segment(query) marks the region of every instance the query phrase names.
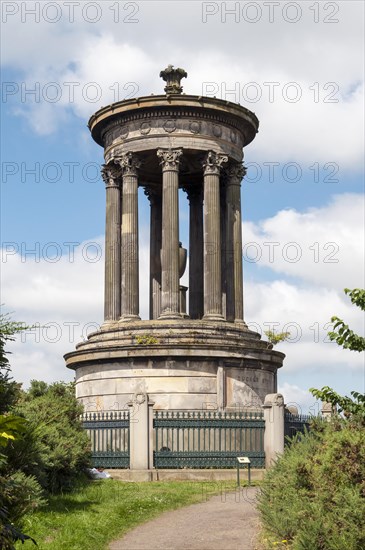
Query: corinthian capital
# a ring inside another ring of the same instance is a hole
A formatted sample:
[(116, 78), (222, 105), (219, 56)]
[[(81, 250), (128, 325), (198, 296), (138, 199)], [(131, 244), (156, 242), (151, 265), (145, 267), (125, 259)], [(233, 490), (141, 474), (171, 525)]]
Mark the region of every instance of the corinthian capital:
[(183, 154), (183, 150), (181, 149), (167, 149), (169, 150), (161, 149), (157, 149), (157, 156), (161, 159), (160, 162), (164, 171), (170, 170), (179, 171), (180, 158)]
[(140, 167), (141, 163), (138, 158), (135, 154), (131, 152), (127, 152), (117, 159), (116, 160), (122, 169), (123, 173), (123, 176), (127, 175), (128, 176), (137, 176), (137, 172), (139, 167)]
[(235, 163), (226, 168), (227, 184), (239, 185), (246, 174), (247, 170), (245, 166), (242, 165), (244, 164), (239, 163)]
[(107, 188), (108, 187), (119, 187), (121, 175), (122, 175), (121, 169), (112, 161), (102, 165), (101, 172), (102, 178)]
[(228, 162), (228, 156), (223, 154), (218, 154), (212, 151), (209, 151), (203, 164), (204, 171), (204, 175), (209, 174), (214, 174), (219, 175), (223, 164)]

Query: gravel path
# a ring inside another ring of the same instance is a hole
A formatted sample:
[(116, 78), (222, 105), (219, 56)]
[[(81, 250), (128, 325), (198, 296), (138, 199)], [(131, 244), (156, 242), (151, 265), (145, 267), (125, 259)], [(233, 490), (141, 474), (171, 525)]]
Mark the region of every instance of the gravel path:
[(257, 489), (253, 487), (245, 487), (235, 493), (228, 493), (210, 498), (209, 500), (174, 511), (166, 512), (157, 518), (141, 525), (129, 532), (121, 539), (110, 544), (109, 550), (231, 550), (260, 550), (257, 540), (259, 529), (259, 518), (255, 506), (255, 497)]

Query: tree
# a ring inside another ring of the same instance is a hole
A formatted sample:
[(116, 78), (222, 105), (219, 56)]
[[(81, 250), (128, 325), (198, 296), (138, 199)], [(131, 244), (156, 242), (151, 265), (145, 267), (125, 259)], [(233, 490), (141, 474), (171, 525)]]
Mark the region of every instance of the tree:
[[(321, 390), (310, 388), (310, 392), (318, 399), (324, 402), (330, 403), (339, 413), (343, 413), (346, 418), (352, 417), (358, 419), (360, 422), (365, 424), (365, 395), (355, 391), (350, 392), (352, 397), (342, 396), (338, 394), (328, 386), (324, 386)], [(332, 316), (331, 321), (335, 323), (333, 330), (328, 333), (330, 339), (345, 349), (361, 352), (365, 350), (365, 338), (356, 334), (337, 316)], [(350, 296), (351, 302), (365, 312), (365, 289), (355, 289), (351, 290), (345, 287), (344, 293)]]
[[(331, 322), (335, 323), (332, 331), (328, 333), (330, 340), (334, 341), (339, 345), (346, 349), (360, 352), (365, 350), (365, 338), (354, 333), (344, 321), (336, 316), (332, 316)], [(365, 290), (356, 288), (352, 290), (345, 288), (344, 290), (345, 294), (349, 295), (351, 302), (361, 309), (363, 311), (365, 311)]]
[(14, 340), (17, 333), (26, 328), (24, 324), (11, 321), (8, 315), (0, 314), (0, 445), (2, 452), (0, 452), (0, 547), (5, 550), (11, 550), (15, 548), (14, 543), (18, 540), (22, 541), (29, 540), (36, 544), (32, 538), (25, 534), (15, 525), (26, 512), (42, 502), (42, 490), (38, 483), (33, 477), (27, 476), (21, 472), (16, 472), (13, 476), (9, 471), (8, 450), (11, 443), (21, 440), (27, 428), (27, 423), (24, 418), (13, 414), (9, 411), (16, 402), (20, 394), (20, 385), (13, 381), (10, 375), (10, 365), (5, 348), (6, 342)]
[(10, 373), (10, 364), (7, 356), (10, 352), (5, 351), (6, 342), (10, 341), (14, 341), (16, 334), (28, 327), (23, 323), (11, 321), (9, 314), (0, 314), (0, 414), (2, 414), (15, 404), (20, 394), (20, 389), (21, 385), (12, 380)]
[(309, 391), (318, 399), (324, 402), (330, 403), (339, 414), (343, 413), (346, 418), (350, 418), (358, 419), (361, 423), (365, 424), (365, 395), (355, 391), (350, 392), (352, 397), (338, 395), (334, 390), (327, 386), (325, 386), (320, 390), (312, 388)]

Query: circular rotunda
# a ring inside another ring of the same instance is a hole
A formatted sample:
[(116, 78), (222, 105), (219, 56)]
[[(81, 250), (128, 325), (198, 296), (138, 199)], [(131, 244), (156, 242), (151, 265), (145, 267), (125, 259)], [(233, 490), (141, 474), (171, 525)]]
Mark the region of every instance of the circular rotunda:
[[(181, 80), (187, 73), (170, 65), (160, 75), (166, 83), (164, 95), (154, 95), (121, 101), (100, 109), (90, 118), (89, 127), (93, 139), (104, 148), (105, 163), (101, 169), (106, 191), (105, 272), (104, 324), (65, 356), (67, 366), (76, 371), (76, 395), (87, 411), (123, 409), (135, 394), (147, 394), (155, 409), (176, 410), (214, 409), (218, 411), (261, 406), (266, 394), (277, 392), (277, 369), (282, 366), (284, 355), (272, 349), (272, 345), (246, 327), (243, 306), (241, 184), (245, 171), (243, 164), (243, 148), (255, 138), (260, 123), (255, 114), (240, 105), (214, 98), (182, 94)], [(150, 202), (150, 251), (149, 274), (149, 320), (140, 319), (138, 207), (138, 187), (143, 188)], [(189, 251), (182, 248), (179, 238), (179, 190), (183, 190), (189, 203)], [(179, 283), (188, 262), (188, 288)]]

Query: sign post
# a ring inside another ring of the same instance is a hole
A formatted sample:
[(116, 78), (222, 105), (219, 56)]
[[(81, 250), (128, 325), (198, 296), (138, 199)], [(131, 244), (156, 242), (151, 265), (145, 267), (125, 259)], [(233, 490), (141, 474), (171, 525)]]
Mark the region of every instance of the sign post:
[(251, 467), (250, 459), (247, 457), (237, 457), (237, 486), (240, 487), (240, 465), (243, 464), (243, 465), (247, 464), (248, 468), (248, 484), (250, 487), (251, 483), (251, 478), (250, 465)]

